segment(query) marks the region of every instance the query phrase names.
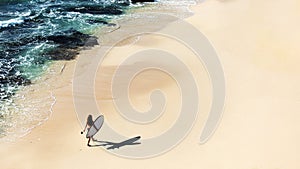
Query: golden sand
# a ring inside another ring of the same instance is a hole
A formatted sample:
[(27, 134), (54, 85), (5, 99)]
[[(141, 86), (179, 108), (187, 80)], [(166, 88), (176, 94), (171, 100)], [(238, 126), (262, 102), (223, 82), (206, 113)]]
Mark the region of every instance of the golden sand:
[[(224, 70), (226, 81), (226, 106), (223, 117), (218, 128), (212, 138), (205, 144), (199, 146), (198, 141), (208, 112), (211, 98), (209, 79), (204, 67), (199, 63), (194, 63), (195, 56), (175, 41), (154, 35), (144, 36), (134, 44), (117, 47), (109, 55), (103, 63), (102, 71), (98, 72), (96, 81), (97, 101), (109, 122), (120, 132), (127, 134), (132, 134), (130, 130), (124, 130), (122, 126), (127, 125), (126, 129), (130, 128), (138, 133), (144, 133), (145, 137), (150, 137), (157, 134), (156, 130), (162, 131), (169, 126), (177, 115), (168, 113), (176, 111), (176, 107), (167, 107), (166, 112), (156, 124), (147, 126), (145, 130), (136, 128), (133, 124), (123, 124), (122, 119), (117, 116), (112, 104), (111, 93), (107, 89), (110, 85), (111, 75), (123, 56), (133, 51), (147, 47), (158, 47), (170, 50), (180, 55), (185, 63), (189, 65), (191, 70), (200, 75), (196, 78), (203, 101), (199, 116), (193, 129), (186, 139), (169, 152), (151, 159), (141, 160), (133, 160), (121, 158), (113, 155), (100, 148), (90, 148), (86, 146), (86, 138), (80, 135), (81, 127), (74, 109), (72, 93), (72, 83), (75, 61), (68, 62), (63, 72), (63, 76), (67, 83), (64, 87), (59, 88), (54, 91), (57, 101), (53, 109), (53, 113), (49, 120), (15, 143), (0, 144), (1, 157), (0, 162), (2, 169), (65, 169), (69, 168), (76, 169), (102, 168), (117, 169), (123, 168), (134, 169), (180, 169), (184, 168), (231, 169), (298, 169), (300, 165), (298, 158), (300, 147), (300, 108), (299, 85), (300, 62), (299, 53), (300, 4), (297, 0), (283, 1), (285, 0), (271, 1), (247, 0), (243, 1), (231, 0), (218, 1), (208, 0), (193, 7), (194, 15), (186, 20), (206, 35), (218, 52)], [(149, 106), (146, 93), (154, 87), (159, 87), (165, 90), (172, 103), (178, 103), (178, 89), (170, 77), (158, 71), (146, 71), (135, 79), (130, 89), (133, 103), (140, 110), (146, 110)], [(97, 48), (82, 52), (79, 57), (96, 52)], [(144, 82), (143, 77), (157, 81), (152, 83)]]

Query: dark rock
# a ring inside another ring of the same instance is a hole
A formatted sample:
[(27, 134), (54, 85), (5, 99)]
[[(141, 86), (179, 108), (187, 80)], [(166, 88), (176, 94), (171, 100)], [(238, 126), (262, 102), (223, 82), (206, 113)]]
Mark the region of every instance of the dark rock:
[(47, 53), (47, 54), (49, 58), (49, 59), (54, 60), (70, 60), (75, 59), (75, 58), (79, 53), (78, 49), (70, 49), (62, 47), (58, 47), (48, 52)]
[(108, 24), (108, 22), (104, 20), (95, 20), (89, 19), (85, 21), (90, 24), (99, 24), (97, 23), (104, 24)]
[(99, 6), (85, 5), (87, 6), (75, 7), (67, 7), (63, 9), (63, 11), (72, 12), (88, 13), (91, 14), (99, 14), (116, 15), (120, 15), (124, 12), (116, 6)]
[(47, 39), (49, 41), (51, 41), (57, 44), (65, 45), (66, 46), (71, 48), (79, 46), (83, 46), (85, 41), (88, 39), (88, 35), (86, 35), (76, 31), (74, 31), (69, 34), (64, 34), (58, 33), (54, 35), (48, 36)]
[(75, 49), (75, 48), (85, 46), (87, 41), (89, 41), (89, 45), (98, 45), (98, 43), (95, 39), (95, 37), (85, 34), (82, 33), (78, 31), (72, 29), (64, 32), (59, 32), (53, 35), (47, 37), (47, 40), (63, 46), (64, 48), (68, 48)]
[(27, 85), (31, 84), (31, 81), (30, 80), (25, 78), (21, 76), (13, 75), (15, 76), (10, 76), (0, 77), (0, 83), (3, 84), (18, 85)]
[(59, 45), (59, 46), (49, 51), (45, 54), (49, 59), (54, 60), (70, 60), (75, 59), (75, 58), (79, 53), (80, 47), (85, 47), (83, 46), (91, 47), (95, 45), (99, 45), (96, 37), (81, 33), (81, 32), (72, 29), (67, 31), (55, 33), (56, 34), (47, 37), (47, 40)]
[(126, 6), (129, 6), (130, 4), (130, 0), (119, 0), (115, 1), (116, 4), (120, 6), (124, 6), (122, 7)]
[(136, 3), (149, 2), (155, 2), (155, 0), (131, 0), (131, 3), (135, 4)]
[(97, 37), (93, 36), (90, 36), (88, 40), (85, 42), (85, 46), (90, 47), (92, 47), (96, 45), (100, 45), (99, 44), (97, 40)]
[(108, 23), (107, 26), (112, 26), (110, 27), (117, 26), (117, 24), (113, 23)]

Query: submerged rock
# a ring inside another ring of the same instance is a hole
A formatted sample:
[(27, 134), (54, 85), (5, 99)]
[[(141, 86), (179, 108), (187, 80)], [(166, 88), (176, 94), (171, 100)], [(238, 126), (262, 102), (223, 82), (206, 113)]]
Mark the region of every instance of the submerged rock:
[(145, 2), (155, 2), (155, 0), (131, 0), (131, 3), (136, 4), (134, 3)]
[(20, 76), (14, 75), (16, 76), (10, 76), (0, 77), (0, 83), (3, 84), (19, 85), (27, 85), (31, 84), (31, 81), (30, 80), (23, 77), (19, 75)]
[(97, 40), (98, 38), (94, 36), (90, 36), (88, 40), (86, 41), (84, 46), (88, 47), (92, 47), (96, 45), (100, 45), (99, 44)]
[(51, 41), (57, 44), (63, 45), (69, 48), (75, 48), (79, 46), (83, 46), (85, 42), (91, 36), (82, 33), (78, 31), (72, 29), (72, 30), (67, 31), (63, 32), (58, 32), (53, 35), (47, 37), (46, 39), (49, 41)]
[(95, 20), (91, 19), (86, 20), (87, 23), (92, 24), (100, 24), (98, 23), (103, 24), (108, 24), (108, 22), (104, 20), (99, 20), (93, 19)]
[(79, 53), (80, 47), (85, 47), (83, 46), (92, 47), (99, 44), (96, 37), (81, 33), (81, 32), (72, 29), (64, 32), (59, 32), (47, 37), (47, 40), (59, 45), (59, 46), (47, 52), (46, 55), (47, 56), (52, 60), (70, 60), (75, 59), (76, 55), (80, 54)]
[[(85, 46), (88, 41), (90, 46), (98, 45), (98, 43), (96, 39), (96, 37), (85, 34), (82, 33), (73, 29), (70, 30), (67, 30), (69, 31), (54, 33), (56, 34), (47, 37), (46, 39), (62, 46), (65, 48), (71, 48), (73, 49), (78, 47)], [(91, 43), (92, 42), (94, 43)]]
[(59, 48), (55, 48), (47, 53), (47, 54), (49, 58), (49, 59), (54, 60), (70, 60), (75, 59), (75, 58), (79, 53), (78, 49), (70, 49), (62, 47), (57, 47)]
[(119, 8), (116, 6), (99, 6), (85, 5), (87, 6), (75, 7), (68, 7), (64, 8), (64, 11), (71, 12), (78, 12), (82, 13), (97, 14), (115, 15), (119, 15), (123, 14), (123, 11)]

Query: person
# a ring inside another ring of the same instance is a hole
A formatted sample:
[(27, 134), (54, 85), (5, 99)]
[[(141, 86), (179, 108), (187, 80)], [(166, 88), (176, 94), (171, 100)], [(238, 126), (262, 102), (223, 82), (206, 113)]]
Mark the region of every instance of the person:
[[(82, 135), (84, 131), (85, 132), (86, 129), (87, 131), (88, 132), (91, 127), (92, 127), (94, 122), (93, 121), (92, 115), (90, 115), (87, 117), (87, 121), (84, 129), (81, 133)], [(92, 146), (89, 144), (91, 139), (94, 141), (94, 140), (93, 136), (90, 137), (86, 136), (87, 139), (88, 137), (88, 141), (87, 146)]]

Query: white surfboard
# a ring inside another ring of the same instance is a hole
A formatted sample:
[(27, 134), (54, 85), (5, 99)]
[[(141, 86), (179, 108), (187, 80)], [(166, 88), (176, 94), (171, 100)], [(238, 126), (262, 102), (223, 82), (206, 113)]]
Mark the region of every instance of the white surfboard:
[(103, 115), (99, 115), (101, 116), (97, 117), (90, 129), (88, 131), (86, 135), (87, 138), (94, 136), (100, 129), (102, 126), (104, 122), (104, 117)]

